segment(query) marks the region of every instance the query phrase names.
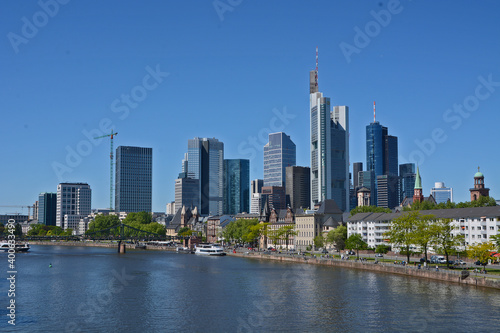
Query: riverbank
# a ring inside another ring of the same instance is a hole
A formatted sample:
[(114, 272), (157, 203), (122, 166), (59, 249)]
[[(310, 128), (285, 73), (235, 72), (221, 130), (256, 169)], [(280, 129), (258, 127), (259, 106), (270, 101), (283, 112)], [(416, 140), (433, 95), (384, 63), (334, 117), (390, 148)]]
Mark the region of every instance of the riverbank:
[(377, 263), (365, 261), (345, 260), (329, 258), (318, 258), (314, 257), (267, 254), (256, 252), (249, 252), (247, 253), (228, 253), (228, 255), (239, 257), (266, 260), (274, 260), (284, 262), (292, 262), (305, 264), (322, 265), (364, 270), (415, 277), (442, 281), (456, 283), (467, 286), (492, 288), (500, 290), (500, 279), (482, 274), (478, 274), (467, 270), (446, 270), (442, 269), (437, 271), (428, 267), (427, 269), (418, 269), (418, 266), (404, 265), (397, 265), (385, 263)]
[[(41, 245), (58, 246), (95, 247), (99, 247), (114, 248), (118, 249), (118, 243), (100, 242), (74, 242), (58, 241), (54, 242), (44, 241), (30, 241), (29, 244), (32, 245)], [(162, 246), (150, 245), (146, 245), (146, 250), (171, 251), (176, 251), (175, 247)], [(126, 247), (127, 250), (136, 250), (134, 244), (128, 244), (127, 242)], [(145, 250), (143, 249), (136, 249), (139, 250)]]

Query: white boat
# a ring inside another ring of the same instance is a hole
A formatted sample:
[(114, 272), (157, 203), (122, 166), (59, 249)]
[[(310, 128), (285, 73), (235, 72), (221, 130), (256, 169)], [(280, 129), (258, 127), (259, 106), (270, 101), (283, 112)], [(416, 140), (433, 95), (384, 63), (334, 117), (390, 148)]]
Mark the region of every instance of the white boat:
[(196, 246), (196, 249), (195, 254), (213, 256), (222, 256), (226, 255), (223, 248), (219, 245), (215, 244), (200, 244)]
[[(17, 252), (25, 252), (29, 251), (30, 247), (28, 243), (22, 244), (18, 244), (17, 242), (14, 246), (14, 251)], [(0, 252), (8, 252), (12, 245), (6, 242), (2, 242), (1, 244), (0, 242)]]
[(188, 247), (177, 247), (176, 250), (176, 252), (181, 253), (187, 253), (192, 254), (195, 252), (193, 251)]

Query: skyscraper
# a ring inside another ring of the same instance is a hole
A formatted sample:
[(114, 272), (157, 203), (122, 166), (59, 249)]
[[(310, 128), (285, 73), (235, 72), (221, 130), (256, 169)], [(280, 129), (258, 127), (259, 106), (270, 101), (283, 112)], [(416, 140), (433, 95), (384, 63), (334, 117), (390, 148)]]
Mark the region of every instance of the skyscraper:
[(264, 186), (276, 186), (285, 187), (286, 179), (286, 167), (296, 165), (296, 147), (290, 137), (282, 132), (269, 134), (269, 142), (264, 147)]
[(87, 216), (91, 213), (91, 191), (90, 186), (86, 183), (59, 183), (57, 190), (56, 219), (56, 226), (63, 228), (63, 230), (69, 229), (73, 229), (74, 233), (79, 227), (80, 219)]
[(392, 179), (398, 177), (398, 148), (397, 137), (388, 135), (388, 129), (375, 120), (375, 101), (374, 104), (374, 121), (366, 126), (366, 153), (367, 163), (366, 170), (374, 172), (377, 190), (375, 198), (372, 198), (373, 202), (378, 202), (378, 176), (387, 175), (391, 177), (383, 179), (385, 189), (380, 188), (382, 192), (387, 193), (388, 196), (397, 196), (394, 198), (390, 197), (381, 201), (381, 204), (385, 205), (385, 203), (391, 205), (395, 202), (399, 201), (399, 182)]
[(354, 163), (353, 164), (353, 172), (352, 174), (353, 186), (355, 190), (360, 186), (359, 183), (359, 172), (362, 171), (363, 171), (363, 163), (361, 162), (356, 162)]
[(124, 146), (119, 146), (116, 150), (116, 175), (115, 198), (115, 212), (152, 212), (152, 148)]
[(40, 193), (38, 203), (38, 222), (45, 225), (56, 226), (57, 201), (57, 193)]
[(175, 184), (175, 201), (174, 212), (171, 214), (176, 214), (178, 210), (184, 206), (193, 209), (199, 205), (199, 180), (185, 177), (176, 179)]
[(234, 215), (245, 212), (250, 213), (250, 207), (249, 203), (250, 199), (250, 161), (247, 159), (226, 159), (224, 162), (224, 207), (223, 212), (226, 214)]
[[(317, 83), (310, 82), (310, 111), (311, 133), (311, 207), (322, 201), (333, 198), (341, 210), (345, 211), (349, 210), (349, 117), (348, 106), (335, 106), (331, 112), (330, 103), (330, 99), (322, 96), (324, 95), (317, 90)], [(312, 71), (309, 78), (312, 80), (317, 78), (317, 71)]]
[(187, 164), (188, 176), (199, 180), (199, 210), (201, 215), (221, 215), (223, 212), (223, 172), (224, 150), (224, 144), (215, 138), (196, 138), (188, 140), (188, 153)]
[(290, 206), (293, 210), (300, 208), (308, 208), (310, 204), (310, 167), (291, 166), (286, 168), (286, 196), (289, 198)]
[(412, 198), (414, 190), (416, 177), (415, 170), (415, 163), (406, 163), (400, 165), (399, 168), (400, 188), (399, 203), (402, 203), (405, 198)]
[(263, 185), (263, 180), (261, 179), (256, 179), (251, 181), (251, 192), (252, 194), (257, 193), (261, 193)]

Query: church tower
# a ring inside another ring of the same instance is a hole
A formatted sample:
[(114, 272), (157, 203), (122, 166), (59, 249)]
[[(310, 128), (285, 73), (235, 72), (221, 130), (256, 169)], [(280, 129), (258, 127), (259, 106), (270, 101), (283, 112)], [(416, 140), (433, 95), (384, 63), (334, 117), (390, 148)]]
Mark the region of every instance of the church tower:
[(419, 167), (417, 165), (417, 169), (416, 176), (414, 190), (413, 202), (421, 202), (425, 199), (424, 198), (422, 191), (421, 178), (419, 171)]
[(479, 167), (478, 166), (478, 171), (474, 176), (474, 188), (470, 189), (471, 198), (471, 202), (474, 201), (478, 200), (481, 196), (489, 196), (489, 188), (485, 188), (484, 179), (484, 175), (479, 171)]

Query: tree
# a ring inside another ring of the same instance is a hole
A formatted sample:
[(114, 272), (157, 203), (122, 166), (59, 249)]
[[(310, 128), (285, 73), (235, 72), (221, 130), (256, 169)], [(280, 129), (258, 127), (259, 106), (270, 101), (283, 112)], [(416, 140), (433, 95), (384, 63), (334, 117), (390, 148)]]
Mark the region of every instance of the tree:
[(378, 244), (375, 250), (375, 253), (380, 253), (385, 254), (390, 250), (390, 246), (384, 244), (380, 244), (379, 246)]
[(431, 242), (436, 246), (438, 250), (445, 254), (446, 258), (447, 266), (449, 266), (449, 254), (459, 246), (463, 241), (463, 235), (453, 235), (454, 226), (452, 224), (452, 219), (440, 219), (431, 225), (431, 232), (433, 236)]
[(435, 215), (426, 215), (424, 216), (418, 216), (415, 222), (415, 228), (413, 238), (415, 244), (419, 245), (424, 252), (425, 258), (425, 262), (427, 262), (428, 254), (428, 248), (432, 241), (434, 236), (433, 232), (436, 229), (431, 226), (434, 224), (435, 219)]
[(179, 229), (177, 235), (182, 237), (191, 236), (193, 232), (189, 227), (183, 227)]
[(118, 216), (116, 215), (97, 215), (94, 220), (94, 221), (89, 223), (88, 229), (86, 233), (92, 233), (97, 231), (104, 230), (109, 228), (120, 224), (121, 223)]
[(495, 245), (497, 252), (500, 252), (500, 234), (496, 234), (498, 235), (494, 235), (489, 238), (492, 239)]
[(347, 239), (345, 244), (346, 248), (351, 249), (351, 250), (355, 249), (357, 254), (357, 258), (359, 259), (359, 250), (367, 248), (367, 244), (363, 239), (361, 234), (355, 233), (357, 234), (353, 234), (348, 238)]
[(488, 261), (491, 257), (490, 252), (494, 249), (495, 245), (491, 242), (487, 242), (485, 243), (481, 243), (474, 245), (470, 245), (467, 250), (467, 254), (469, 258), (476, 259), (481, 262), (482, 265), (485, 266), (487, 265)]
[(318, 249), (324, 247), (324, 242), (325, 240), (323, 236), (321, 235), (319, 235), (314, 238), (314, 243), (315, 249)]
[(239, 219), (239, 220), (231, 222), (223, 229), (222, 235), (226, 242), (230, 242), (234, 241), (239, 243), (243, 243), (247, 241), (253, 241), (254, 234), (250, 227), (258, 224), (259, 223), (258, 219)]
[(289, 241), (289, 237), (292, 236), (296, 236), (298, 233), (299, 232), (295, 230), (295, 226), (293, 225), (286, 225), (282, 227), (280, 227), (282, 235), (286, 238), (285, 239), (286, 249), (288, 250)]
[(137, 223), (140, 224), (148, 224), (152, 222), (152, 217), (151, 213), (143, 211), (144, 212), (134, 212), (127, 214), (127, 216), (123, 221), (123, 223), (129, 225)]
[(347, 239), (347, 227), (343, 225), (329, 231), (326, 238), (326, 242), (331, 244), (335, 244), (335, 248), (339, 251), (344, 250), (345, 248), (345, 243)]
[(380, 207), (374, 206), (358, 206), (356, 207), (350, 211), (350, 216), (353, 216), (357, 214), (358, 213), (377, 212), (380, 213), (391, 213), (391, 210), (387, 208)]
[(410, 248), (413, 243), (414, 239), (415, 224), (418, 219), (419, 215), (419, 211), (413, 211), (401, 215), (397, 218), (392, 221), (390, 230), (384, 234), (389, 238), (391, 243), (397, 246), (402, 247), (405, 249), (407, 257), (407, 262), (410, 263)]

